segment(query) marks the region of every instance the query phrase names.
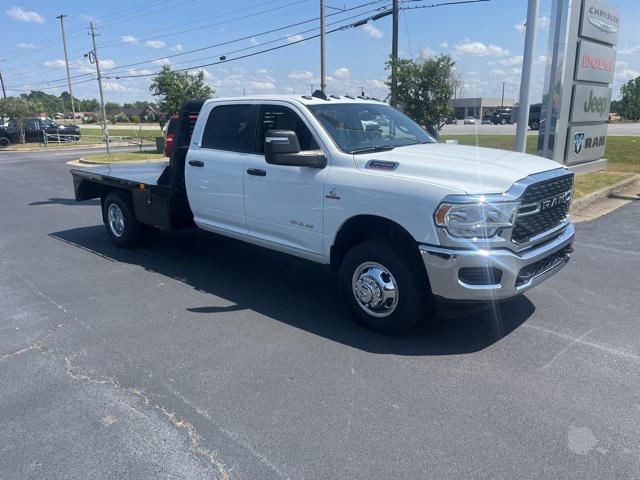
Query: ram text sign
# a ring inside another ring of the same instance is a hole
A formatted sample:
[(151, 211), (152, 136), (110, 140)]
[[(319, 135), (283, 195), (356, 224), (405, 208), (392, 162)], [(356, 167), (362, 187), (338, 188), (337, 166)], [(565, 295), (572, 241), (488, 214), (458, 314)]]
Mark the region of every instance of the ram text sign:
[(612, 89), (608, 87), (592, 85), (575, 85), (573, 92), (573, 99), (572, 103), (570, 121), (575, 123), (594, 122), (603, 122), (607, 120), (610, 112), (610, 101), (612, 94)]
[(570, 127), (567, 142), (566, 154), (565, 158), (568, 165), (601, 159), (604, 155), (606, 145), (607, 123), (598, 125), (576, 126)]
[(618, 41), (620, 20), (620, 17), (618, 9), (610, 5), (599, 0), (585, 0), (583, 8), (580, 30), (580, 36), (611, 45), (616, 45)]

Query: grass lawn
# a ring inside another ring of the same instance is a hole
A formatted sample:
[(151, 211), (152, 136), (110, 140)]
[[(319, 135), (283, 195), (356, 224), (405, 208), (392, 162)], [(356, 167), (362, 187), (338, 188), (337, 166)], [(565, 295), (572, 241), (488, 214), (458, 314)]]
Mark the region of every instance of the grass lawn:
[[(640, 174), (640, 137), (624, 136), (608, 136), (605, 157), (608, 161), (608, 171), (592, 173), (578, 176), (576, 180), (576, 198), (580, 197), (597, 190), (614, 184), (634, 174)], [(453, 139), (458, 140), (460, 144), (511, 150), (515, 150), (515, 136), (505, 135), (442, 135), (441, 140)], [(527, 135), (527, 153), (536, 154), (538, 135)]]
[[(141, 130), (133, 128), (131, 129), (114, 129), (109, 131), (110, 137), (131, 137), (134, 139), (141, 137), (148, 140), (152, 140), (156, 137), (161, 137), (162, 133), (159, 126), (157, 130)], [(81, 126), (81, 134), (84, 136), (90, 136), (95, 143), (102, 135), (102, 131), (100, 127), (87, 127)]]
[(113, 163), (137, 161), (159, 160), (166, 159), (163, 154), (161, 154), (150, 152), (117, 152), (110, 155), (104, 154), (85, 155), (83, 158), (84, 161), (92, 163)]

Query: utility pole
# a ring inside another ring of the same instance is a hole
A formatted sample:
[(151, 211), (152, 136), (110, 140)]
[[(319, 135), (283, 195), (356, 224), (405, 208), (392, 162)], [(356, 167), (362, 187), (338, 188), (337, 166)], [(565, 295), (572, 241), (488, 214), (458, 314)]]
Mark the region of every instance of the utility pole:
[(321, 51), (320, 54), (321, 58), (320, 67), (320, 89), (324, 94), (326, 90), (326, 67), (325, 44), (325, 11), (324, 0), (320, 0), (320, 47)]
[(70, 74), (70, 70), (67, 49), (66, 37), (64, 27), (64, 19), (67, 15), (61, 14), (55, 18), (60, 19), (61, 29), (64, 51), (65, 61), (69, 92), (71, 99), (71, 106), (74, 123), (75, 121), (75, 107)]
[(5, 88), (3, 79), (1, 70), (0, 72), (0, 83), (2, 87), (3, 97), (5, 99), (7, 98)]
[[(93, 64), (95, 62), (99, 87), (102, 114), (103, 116), (103, 135), (105, 139), (107, 154), (110, 155), (109, 138), (108, 127), (105, 106), (103, 91), (101, 74), (100, 70), (95, 38), (96, 35), (93, 20), (90, 23), (90, 35), (92, 36), (93, 50), (86, 55)], [(92, 61), (91, 55), (93, 55), (93, 59)]]
[(538, 0), (529, 0), (528, 5), (527, 15), (523, 64), (520, 91), (516, 138), (516, 150), (522, 152), (526, 152), (526, 141), (528, 125), (530, 101), (530, 82), (532, 74), (534, 48), (536, 39), (537, 21), (539, 6)]
[(502, 93), (501, 108), (505, 107), (504, 106), (504, 102), (505, 88), (505, 83), (507, 83), (503, 81), (502, 84)]
[(399, 11), (398, 0), (393, 0), (392, 5), (392, 51), (391, 58), (392, 62), (391, 75), (392, 86), (390, 102), (391, 106), (395, 108), (397, 107), (396, 91), (397, 87), (397, 68), (396, 63), (398, 59), (398, 40), (399, 18)]

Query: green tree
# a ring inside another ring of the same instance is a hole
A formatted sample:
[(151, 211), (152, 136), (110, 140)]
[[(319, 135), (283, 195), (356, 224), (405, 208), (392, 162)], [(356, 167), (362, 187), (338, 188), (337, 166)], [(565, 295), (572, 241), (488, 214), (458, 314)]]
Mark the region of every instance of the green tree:
[[(395, 61), (397, 72), (397, 86), (393, 87), (390, 74), (386, 84), (390, 89), (390, 97), (394, 95), (397, 101), (398, 107), (414, 120), (423, 126), (439, 125), (443, 118), (450, 115), (451, 109), (449, 103), (453, 90), (452, 82), (455, 62), (451, 56), (444, 54), (434, 58), (406, 59), (399, 59)], [(391, 71), (394, 61), (387, 61), (387, 70)]]
[(43, 111), (43, 105), (37, 101), (30, 101), (25, 98), (19, 97), (10, 97), (5, 99), (0, 99), (0, 117), (13, 118), (18, 124), (20, 129), (21, 141), (24, 141), (24, 119), (30, 116), (37, 115)]
[(204, 83), (204, 73), (201, 71), (195, 74), (187, 72), (173, 72), (169, 66), (163, 66), (160, 72), (153, 77), (151, 84), (149, 88), (152, 94), (159, 97), (158, 105), (161, 111), (165, 112), (170, 116), (178, 113), (184, 103), (191, 98), (209, 98), (214, 94), (214, 90), (209, 86)]
[(621, 87), (622, 98), (619, 102), (619, 111), (622, 116), (629, 120), (640, 120), (640, 76), (634, 79), (629, 81)]

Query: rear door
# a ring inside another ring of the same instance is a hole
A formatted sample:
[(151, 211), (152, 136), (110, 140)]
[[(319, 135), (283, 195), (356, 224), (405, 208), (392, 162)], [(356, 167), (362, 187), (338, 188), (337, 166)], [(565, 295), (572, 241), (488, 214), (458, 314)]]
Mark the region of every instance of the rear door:
[[(185, 169), (185, 178), (189, 203), (193, 212), (195, 223), (205, 229), (243, 235), (247, 235), (247, 226), (245, 216), (243, 196), (243, 177), (245, 168), (247, 153), (253, 150), (255, 130), (256, 107), (247, 102), (242, 104), (214, 104), (208, 115), (199, 143), (192, 143), (187, 154)], [(204, 110), (200, 116), (207, 115)]]
[(264, 155), (264, 139), (267, 131), (277, 129), (292, 130), (297, 133), (302, 150), (319, 150), (319, 146), (317, 138), (303, 117), (292, 106), (285, 103), (274, 102), (262, 105), (258, 116), (255, 153), (247, 156), (244, 185), (245, 206), (249, 235), (259, 241), (279, 246), (283, 250), (313, 259), (323, 255), (323, 214), (324, 186), (329, 166), (322, 169), (267, 164)]

